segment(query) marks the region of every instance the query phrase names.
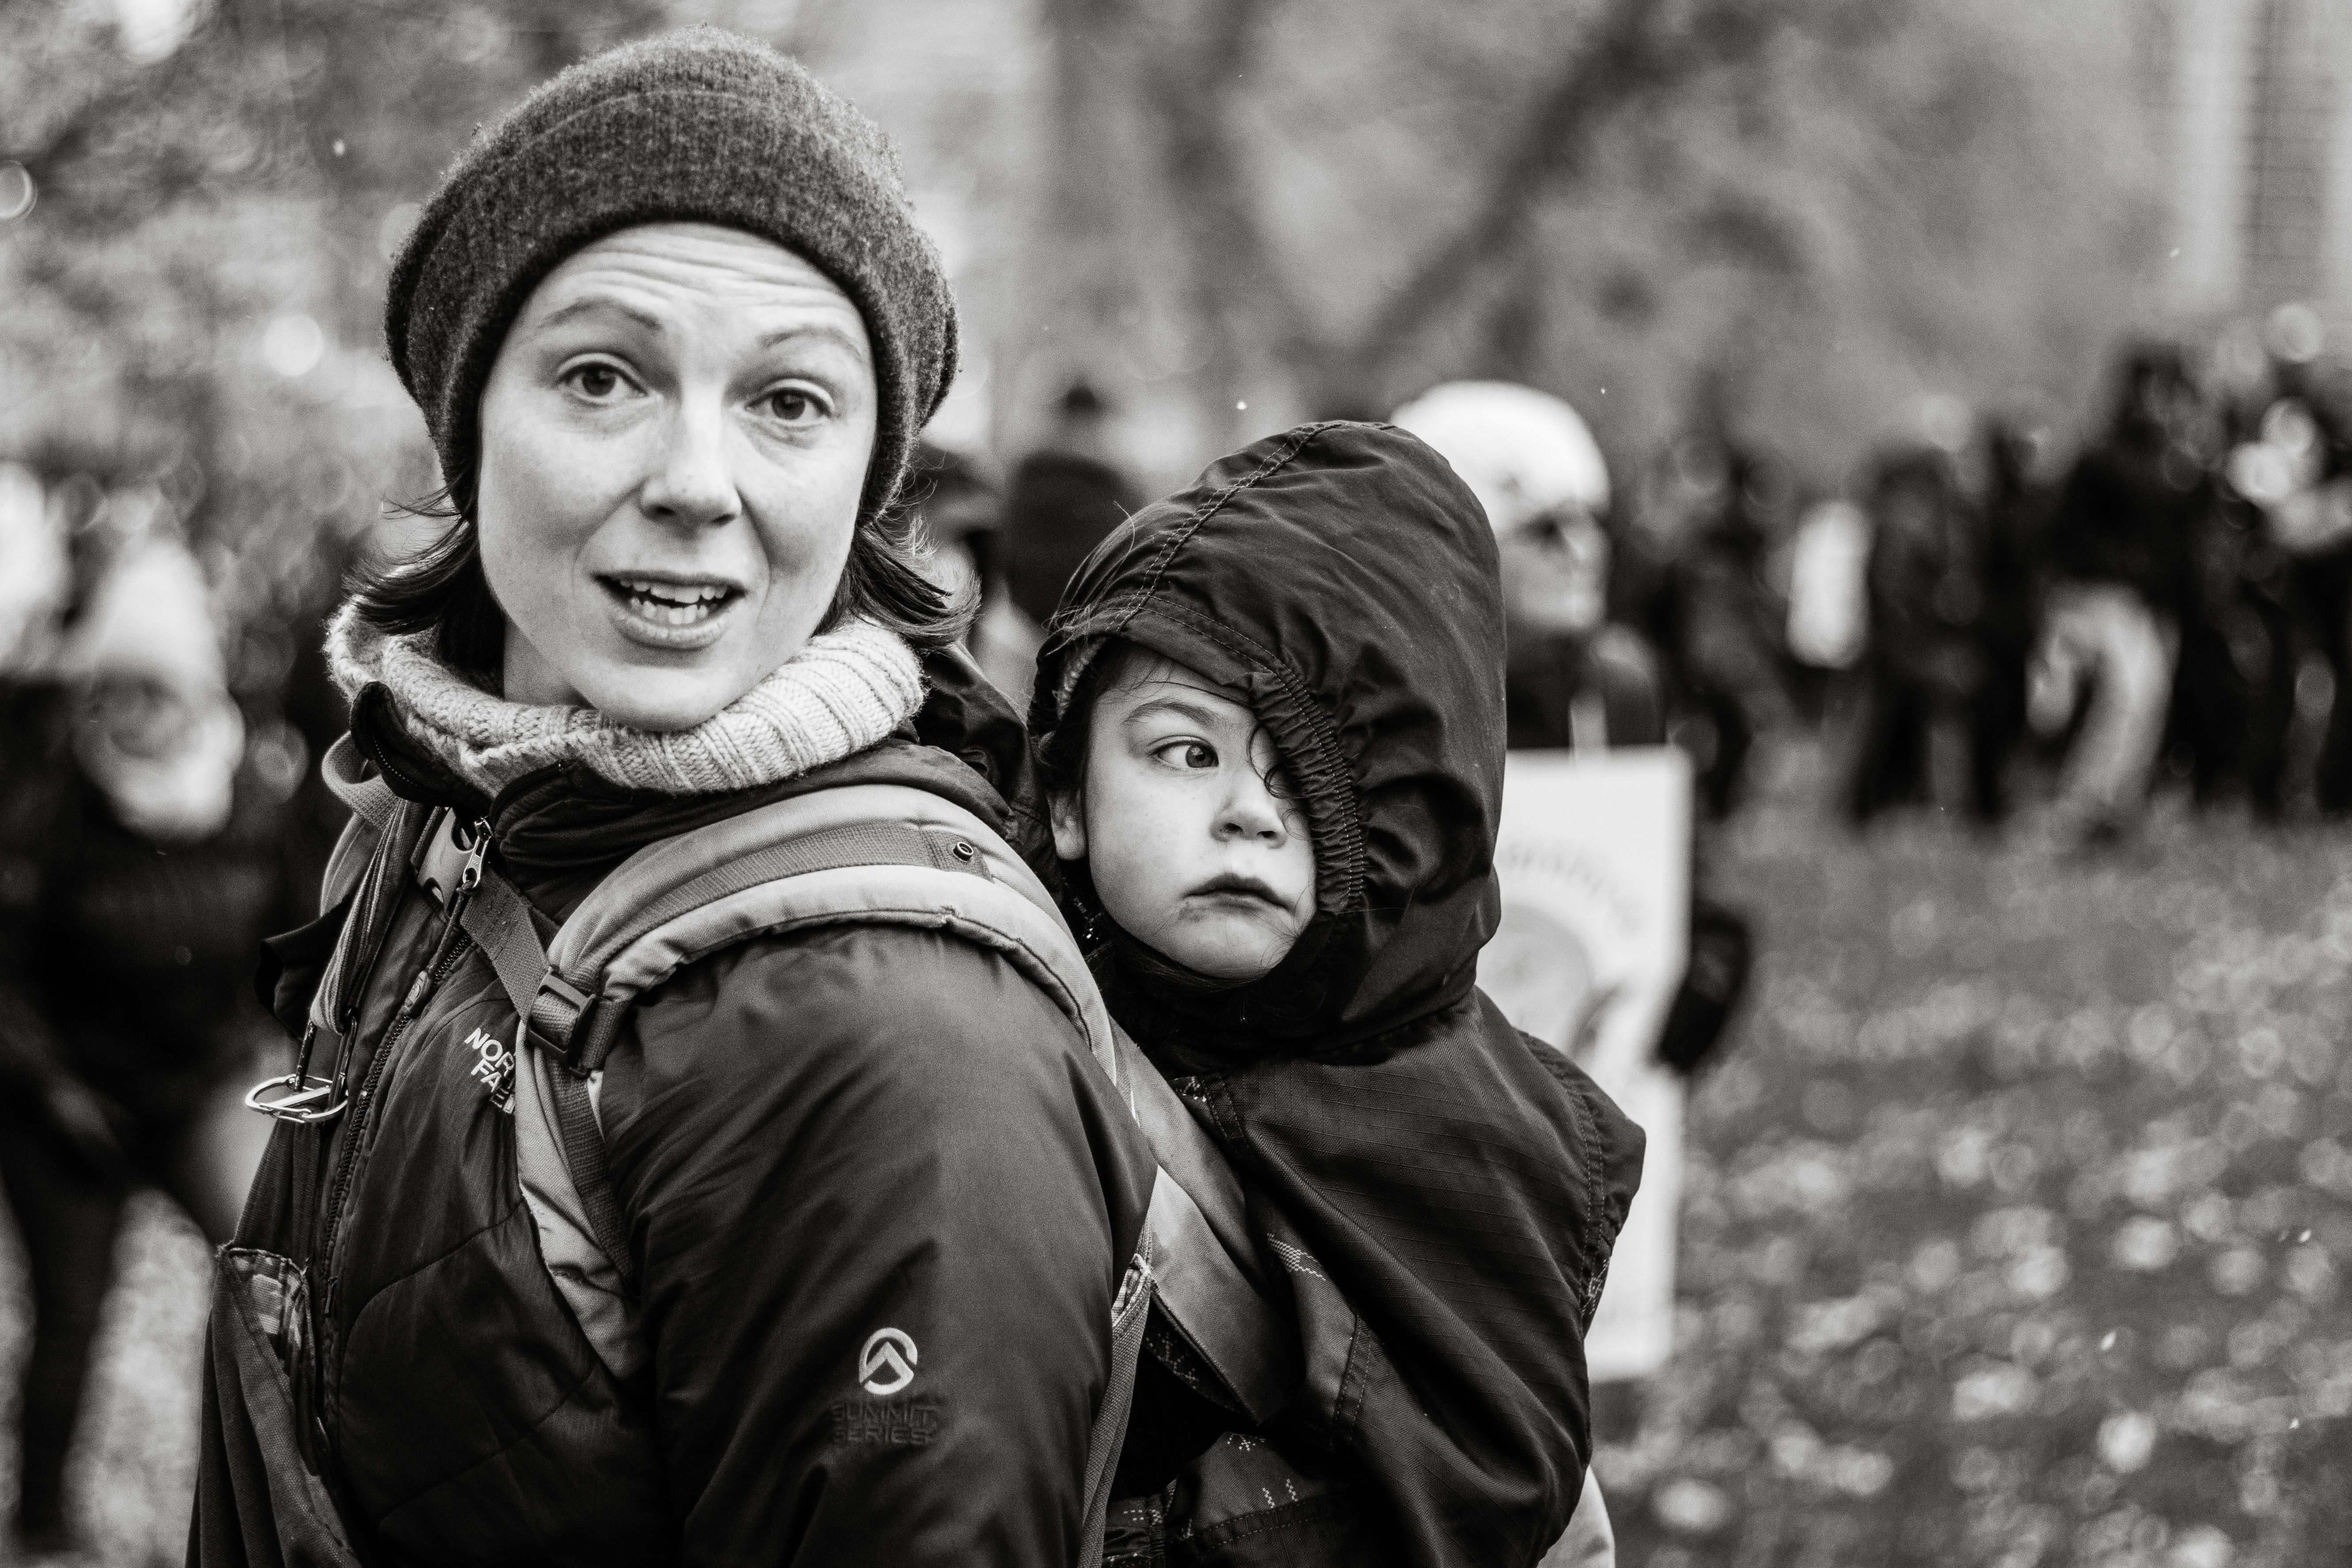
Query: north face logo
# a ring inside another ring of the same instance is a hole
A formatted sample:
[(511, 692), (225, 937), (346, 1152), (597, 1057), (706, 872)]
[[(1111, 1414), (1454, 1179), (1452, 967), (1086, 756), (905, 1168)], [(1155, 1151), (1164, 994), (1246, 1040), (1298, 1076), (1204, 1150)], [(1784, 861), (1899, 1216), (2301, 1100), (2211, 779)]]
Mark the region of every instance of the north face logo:
[(514, 1057), (501, 1042), (477, 1027), (463, 1043), (476, 1053), (477, 1060), (470, 1073), (488, 1089), (492, 1104), (500, 1111), (512, 1115)]

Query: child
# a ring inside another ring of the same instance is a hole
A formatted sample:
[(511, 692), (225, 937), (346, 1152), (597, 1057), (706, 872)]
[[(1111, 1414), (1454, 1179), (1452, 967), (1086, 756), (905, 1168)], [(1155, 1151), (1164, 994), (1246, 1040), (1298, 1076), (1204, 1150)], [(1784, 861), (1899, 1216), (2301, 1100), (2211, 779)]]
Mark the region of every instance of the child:
[(1591, 1441), (1581, 1339), (1638, 1176), (1642, 1134), (1560, 1054), (1520, 1036), (1473, 984), (1476, 957), (1499, 915), (1493, 853), (1502, 781), (1504, 630), (1494, 538), (1475, 499), (1433, 450), (1381, 425), (1306, 426), (1220, 461), (1191, 489), (1140, 511), (1091, 556), (1066, 595), (1041, 657), (1034, 714), (1066, 893), (1113, 1012), (1220, 1142), (1297, 1315), (1307, 1374), (1286, 1409), (1252, 1430), (1177, 1335), (1155, 1332), (1139, 1376), (1109, 1562), (1534, 1564), (1562, 1534), (1583, 1484)]

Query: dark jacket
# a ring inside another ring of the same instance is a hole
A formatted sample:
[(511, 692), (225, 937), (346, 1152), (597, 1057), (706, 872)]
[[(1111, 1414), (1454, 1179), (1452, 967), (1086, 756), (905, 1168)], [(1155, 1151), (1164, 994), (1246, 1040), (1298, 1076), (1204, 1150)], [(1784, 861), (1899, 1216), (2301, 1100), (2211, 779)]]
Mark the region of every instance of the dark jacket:
[[(1506, 678), (1507, 736), (1512, 749), (1560, 749), (1580, 745), (1618, 747), (1659, 745), (1665, 742), (1664, 699), (1659, 660), (1646, 640), (1631, 628), (1612, 622), (1582, 638), (1527, 634), (1512, 638)], [(1599, 723), (1586, 724), (1579, 716), (1580, 710), (1592, 712)]]
[[(1219, 461), (1191, 489), (1145, 509), (1081, 569), (1043, 653), (1032, 730), (1052, 731), (1074, 653), (1106, 637), (1125, 637), (1244, 695), (1277, 744), (1314, 835), (1318, 911), (1286, 959), (1260, 981), (1218, 991), (1179, 983), (1116, 936), (1098, 956), (1110, 1005), (1230, 1153), (1296, 1300), (1308, 1367), (1305, 1388), (1266, 1436), (1305, 1468), (1327, 1470), (1345, 1505), (1284, 1551), (1237, 1542), (1225, 1562), (1531, 1565), (1561, 1532), (1578, 1497), (1591, 1446), (1581, 1331), (1638, 1176), (1642, 1135), (1564, 1057), (1517, 1033), (1474, 984), (1476, 956), (1500, 916), (1493, 855), (1504, 760), (1504, 627), (1494, 542), (1477, 501), (1432, 448), (1388, 426), (1333, 423), (1298, 428)], [(1278, 1541), (1285, 1507), (1330, 1515), (1328, 1498), (1267, 1508), (1256, 1528)], [(1179, 1502), (1199, 1502), (1216, 1489), (1181, 1479)]]
[[(497, 1069), (516, 1019), (486, 959), (412, 889), (366, 984), (351, 1077), (361, 1091), (320, 1153), (315, 1269), (327, 1475), (364, 1555), (415, 1563), (1049, 1563), (1075, 1557), (1089, 1426), (1108, 1383), (1109, 1306), (1139, 1230), (1152, 1162), (1081, 1037), (1054, 1003), (1000, 956), (947, 933), (906, 927), (831, 927), (750, 942), (693, 964), (639, 1003), (604, 1070), (599, 1110), (635, 1269), (648, 1366), (625, 1384), (598, 1359), (550, 1281), (516, 1176), (511, 1118), (502, 1113)], [(997, 791), (952, 753), (905, 734), (803, 778), (730, 796), (671, 798), (622, 791), (566, 768), (522, 779), (491, 803), (473, 799), (404, 741), (384, 694), (372, 688), (355, 705), (354, 737), (404, 796), (486, 812), (497, 862), (552, 928), (618, 860), (646, 842), (788, 795), (861, 782), (913, 785), (1003, 824)], [(215, 1473), (226, 1463), (209, 1417), (195, 1537), (204, 1563), (246, 1562)], [(279, 944), (281, 1016), (303, 1004), (341, 910)], [(886, 1328), (913, 1342), (916, 1382), (892, 1398), (862, 1390), (861, 1352)], [(247, 1221), (299, 1172), (299, 1131), (279, 1130)], [(940, 738), (986, 762), (987, 741), (953, 723)], [(390, 1021), (415, 985), (427, 987), (413, 1018)]]
[(2077, 459), (2063, 484), (2051, 519), (2047, 543), (2050, 563), (2059, 577), (2075, 582), (2122, 585), (2138, 593), (2154, 610), (2178, 615), (2189, 595), (2188, 546), (2203, 508), (2210, 504), (2210, 488), (2194, 458), (2170, 445), (2161, 429), (2147, 421), (2126, 420)]

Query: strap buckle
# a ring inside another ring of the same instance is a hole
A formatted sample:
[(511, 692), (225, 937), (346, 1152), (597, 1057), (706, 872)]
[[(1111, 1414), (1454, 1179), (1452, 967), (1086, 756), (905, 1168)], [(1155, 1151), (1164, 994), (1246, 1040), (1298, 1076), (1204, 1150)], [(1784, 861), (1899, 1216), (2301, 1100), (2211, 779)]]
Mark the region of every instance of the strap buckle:
[(490, 841), (489, 824), (478, 818), (461, 818), (456, 811), (436, 811), (434, 826), (419, 849), (415, 865), (417, 881), (438, 906), (446, 908), (456, 898), (469, 895), (478, 887)]
[(595, 1000), (551, 970), (541, 980), (524, 1023), (534, 1045), (561, 1058), (568, 1066), (573, 1065), (574, 1037), (581, 1021)]
[[(310, 1126), (333, 1120), (343, 1112), (349, 1101), (338, 1098), (333, 1081), (299, 1071), (262, 1081), (247, 1093), (243, 1101), (247, 1109), (298, 1126)], [(289, 1091), (272, 1096), (277, 1089)]]

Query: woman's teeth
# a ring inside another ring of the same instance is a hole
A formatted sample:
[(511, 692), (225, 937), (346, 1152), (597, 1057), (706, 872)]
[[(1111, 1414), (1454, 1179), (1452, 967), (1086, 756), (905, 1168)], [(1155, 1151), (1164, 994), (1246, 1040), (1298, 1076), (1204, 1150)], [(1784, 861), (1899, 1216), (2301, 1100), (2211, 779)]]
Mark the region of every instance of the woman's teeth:
[(658, 625), (682, 627), (700, 623), (719, 612), (734, 595), (735, 590), (722, 585), (687, 586), (614, 578), (614, 584), (633, 612)]

